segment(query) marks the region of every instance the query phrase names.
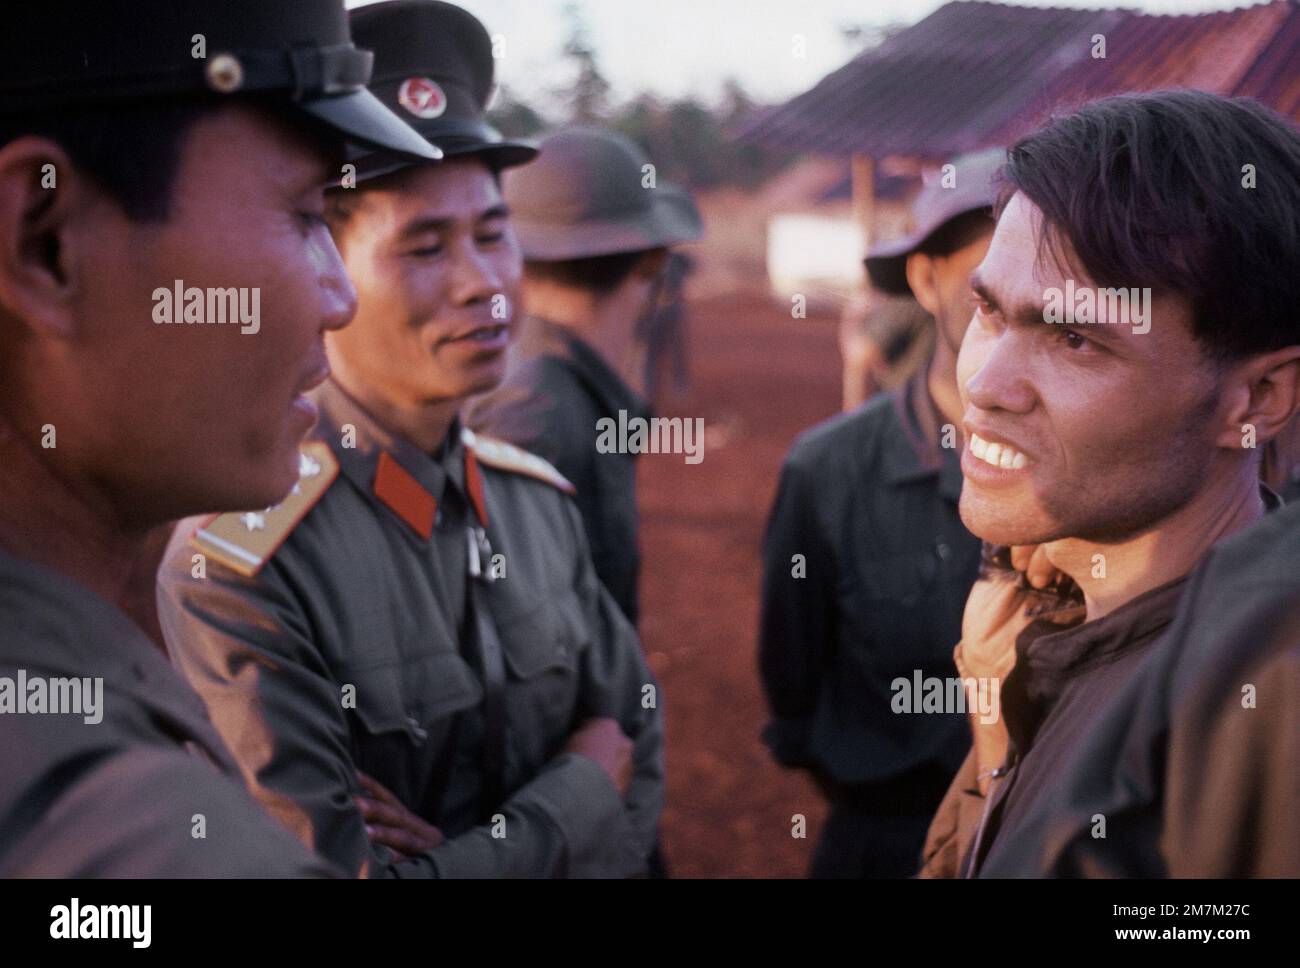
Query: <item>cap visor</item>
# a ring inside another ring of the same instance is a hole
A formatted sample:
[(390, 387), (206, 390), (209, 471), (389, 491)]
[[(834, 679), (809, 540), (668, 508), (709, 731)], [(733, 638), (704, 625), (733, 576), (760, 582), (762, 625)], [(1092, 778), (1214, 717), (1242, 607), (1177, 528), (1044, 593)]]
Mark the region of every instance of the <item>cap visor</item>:
[(359, 90), (352, 93), (302, 102), (301, 107), (331, 128), (343, 135), (350, 143), (366, 149), (390, 152), (415, 160), (433, 161), (442, 157), (441, 151), (423, 138), (367, 90)]
[[(505, 142), (484, 142), (474, 145), (454, 145), (444, 144), (436, 146), (442, 153), (444, 159), (474, 155), (480, 155), (489, 167), (496, 171), (526, 163), (536, 157), (538, 149), (525, 143)], [(415, 165), (419, 162), (404, 155), (396, 155), (390, 152), (365, 152), (352, 159), (357, 166), (357, 179), (358, 183), (381, 177)]]

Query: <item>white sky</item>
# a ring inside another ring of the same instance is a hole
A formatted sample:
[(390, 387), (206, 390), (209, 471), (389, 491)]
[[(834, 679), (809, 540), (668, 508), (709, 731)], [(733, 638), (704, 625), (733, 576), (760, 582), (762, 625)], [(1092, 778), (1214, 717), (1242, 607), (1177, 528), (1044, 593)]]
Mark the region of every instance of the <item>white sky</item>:
[[(758, 101), (779, 101), (799, 93), (842, 64), (856, 52), (839, 34), (839, 26), (853, 24), (915, 23), (947, 0), (575, 0), (583, 15), (602, 72), (612, 85), (615, 101), (648, 90), (673, 99), (690, 93), (712, 101), (726, 76), (735, 76)], [(571, 81), (572, 72), (559, 53), (569, 27), (563, 11), (568, 0), (457, 0), (505, 42), (496, 79), (526, 101), (542, 109), (554, 107), (549, 92)], [(1108, 3), (1083, 0), (1015, 0), (1023, 5), (1095, 8), (1125, 6), (1156, 13), (1193, 13), (1252, 5), (1251, 0), (1112, 0)], [(794, 36), (805, 37), (805, 57), (794, 57)], [(346, 0), (349, 7), (361, 6), (369, 0)]]

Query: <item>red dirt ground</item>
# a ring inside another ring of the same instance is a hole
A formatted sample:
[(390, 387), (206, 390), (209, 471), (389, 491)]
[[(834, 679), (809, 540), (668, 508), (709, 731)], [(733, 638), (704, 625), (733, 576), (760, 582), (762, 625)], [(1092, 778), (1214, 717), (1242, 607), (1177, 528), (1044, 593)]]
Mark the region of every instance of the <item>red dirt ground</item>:
[[(645, 455), (638, 461), (643, 555), (641, 629), (650, 662), (661, 682), (668, 733), (668, 795), (663, 820), (665, 847), (674, 877), (803, 877), (807, 871), (825, 809), (812, 784), (801, 774), (782, 769), (773, 762), (759, 738), (766, 711), (757, 674), (756, 644), (761, 538), (783, 456), (798, 432), (838, 411), (841, 380), (834, 319), (823, 317), (797, 320), (763, 296), (733, 296), (692, 302), (689, 317), (693, 388), (683, 399), (658, 407), (660, 416), (704, 417), (707, 429), (703, 462), (689, 466), (681, 455)], [(792, 837), (792, 815), (807, 816), (807, 838)]]

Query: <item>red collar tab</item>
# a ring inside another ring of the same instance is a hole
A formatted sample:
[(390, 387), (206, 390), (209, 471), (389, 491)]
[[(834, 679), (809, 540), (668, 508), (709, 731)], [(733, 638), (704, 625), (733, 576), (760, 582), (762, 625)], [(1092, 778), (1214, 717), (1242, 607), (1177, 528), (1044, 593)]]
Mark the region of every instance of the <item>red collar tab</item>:
[(431, 536), (435, 518), (437, 503), (435, 498), (395, 459), (387, 451), (381, 451), (373, 486), (373, 494), (388, 507), (426, 542)]

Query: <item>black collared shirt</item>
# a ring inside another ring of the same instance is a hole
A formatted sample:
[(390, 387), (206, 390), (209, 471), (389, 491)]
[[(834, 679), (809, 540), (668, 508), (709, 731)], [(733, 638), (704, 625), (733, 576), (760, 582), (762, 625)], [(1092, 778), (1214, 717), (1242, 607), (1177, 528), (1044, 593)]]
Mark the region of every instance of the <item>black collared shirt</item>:
[(923, 369), (908, 384), (814, 428), (798, 438), (785, 462), (764, 542), (764, 577), (759, 649), (762, 676), (772, 715), (763, 735), (775, 758), (786, 766), (810, 768), (842, 787), (867, 787), (881, 794), (881, 810), (920, 813), (932, 811), (970, 744), (969, 728), (961, 712), (919, 715), (893, 712), (891, 683), (898, 678), (957, 676), (952, 654), (960, 635), (964, 605), (977, 571), (981, 543), (962, 526), (957, 507), (962, 485), (956, 438), (945, 448)]
[(576, 488), (575, 498), (589, 539), (596, 572), (630, 621), (637, 623), (640, 559), (635, 466), (636, 454), (600, 453), (596, 450), (598, 420), (611, 417), (617, 424), (621, 410), (629, 418), (650, 418), (650, 409), (593, 347), (564, 327), (531, 315), (524, 319), (518, 341), (511, 349), (511, 364), (505, 380), (496, 390), (471, 402), (464, 412), (468, 426), (538, 454), (558, 469)]

